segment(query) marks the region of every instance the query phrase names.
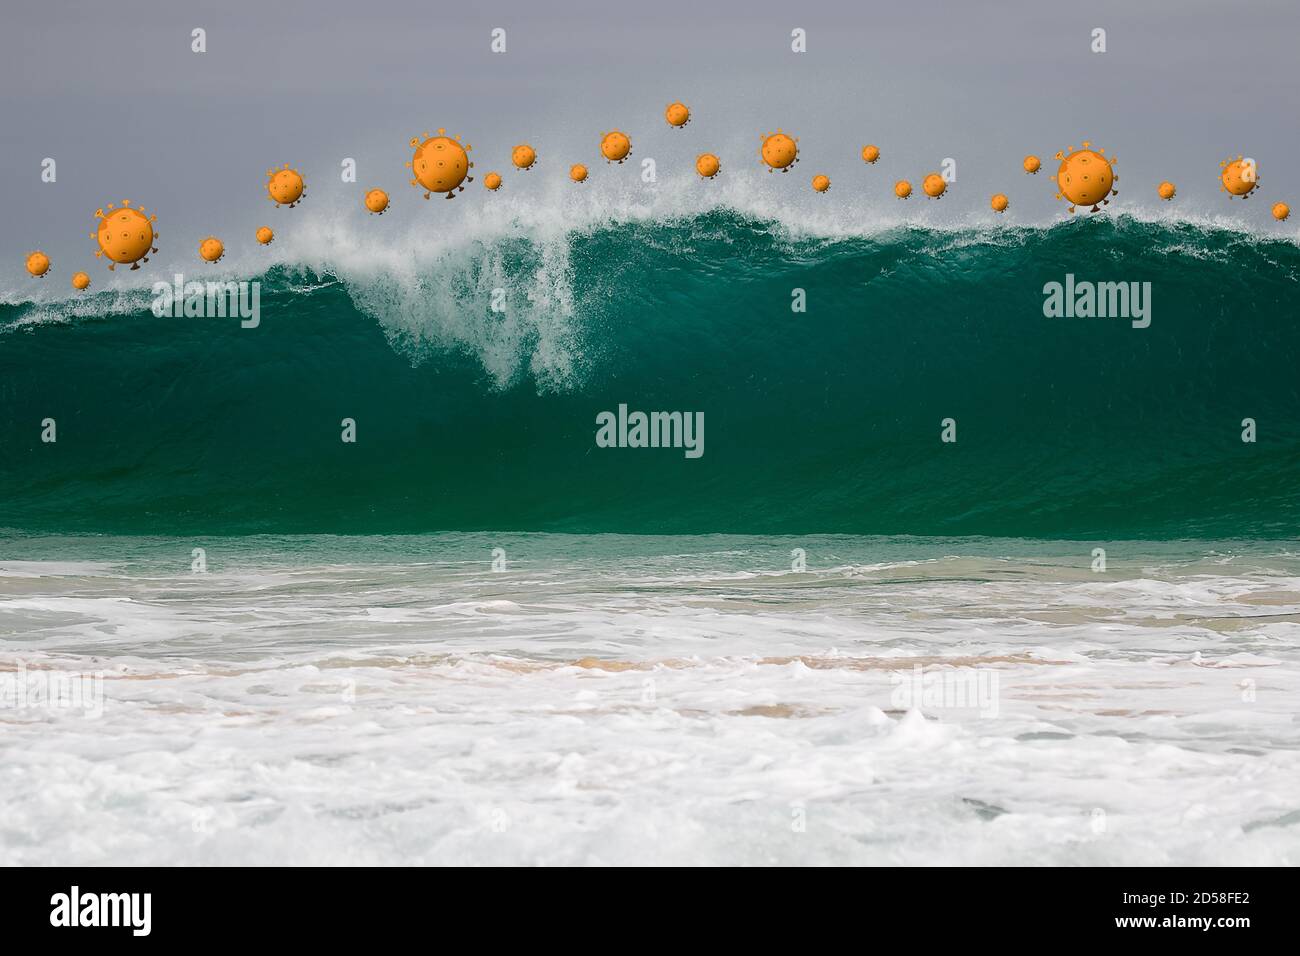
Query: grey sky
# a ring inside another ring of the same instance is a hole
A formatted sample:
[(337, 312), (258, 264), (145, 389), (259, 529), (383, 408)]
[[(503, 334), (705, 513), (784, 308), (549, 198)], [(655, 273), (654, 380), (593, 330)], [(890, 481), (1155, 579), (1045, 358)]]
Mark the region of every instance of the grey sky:
[[(634, 159), (655, 156), (663, 176), (708, 148), (722, 155), (724, 175), (758, 176), (758, 135), (779, 125), (800, 135), (804, 161), (786, 183), (792, 205), (813, 203), (806, 179), (825, 171), (835, 183), (826, 202), (889, 201), (883, 186), (904, 174), (915, 181), (949, 155), (958, 160), (958, 183), (943, 207), (949, 216), (986, 209), (991, 191), (1013, 191), (1013, 211), (1024, 221), (1062, 215), (1049, 179), (1054, 151), (1088, 138), (1119, 157), (1121, 201), (1150, 207), (1160, 178), (1178, 182), (1180, 210), (1238, 216), (1267, 229), (1267, 200), (1300, 200), (1287, 181), (1297, 149), (1295, 44), (1300, 35), (1300, 4), (1288, 2), (1005, 2), (868, 3), (532, 2), (505, 0), (489, 6), (408, 0), (195, 3), (51, 1), (5, 5), (0, 33), (0, 172), (8, 224), (0, 241), (0, 289), (27, 288), (22, 255), (38, 246), (53, 255), (60, 290), (77, 268), (107, 280), (90, 239), (94, 208), (127, 196), (159, 214), (160, 266), (194, 262), (194, 246), (211, 231), (240, 246), (263, 219), (276, 227), (293, 213), (273, 209), (262, 190), (266, 169), (289, 161), (308, 176), (308, 207), (358, 209), (364, 189), (381, 184), (395, 197), (394, 218), (437, 215), (407, 184), (408, 137), (441, 125), (474, 143), (477, 172), (508, 167), (510, 146), (527, 139), (544, 159), (528, 188), (560, 188), (570, 161), (597, 162), (598, 135), (617, 126), (633, 135)], [(1240, 151), (1259, 159), (1262, 197), (1234, 209), (1217, 189), (1218, 160)], [(662, 119), (663, 105), (678, 97), (691, 105), (696, 119), (683, 131), (668, 130)], [(856, 152), (868, 140), (886, 152), (870, 181)], [(1042, 154), (1047, 167), (1032, 183), (1018, 170), (1025, 152)], [(339, 183), (339, 159), (358, 159), (358, 184)], [(58, 183), (42, 184), (39, 164), (46, 155), (58, 161)], [(508, 54), (489, 52), (490, 30), (508, 30)], [(1093, 27), (1107, 29), (1108, 53), (1089, 52)], [(807, 30), (808, 53), (790, 53), (790, 30)], [(193, 27), (207, 29), (208, 53), (189, 51)], [(460, 206), (484, 202), (480, 190)]]

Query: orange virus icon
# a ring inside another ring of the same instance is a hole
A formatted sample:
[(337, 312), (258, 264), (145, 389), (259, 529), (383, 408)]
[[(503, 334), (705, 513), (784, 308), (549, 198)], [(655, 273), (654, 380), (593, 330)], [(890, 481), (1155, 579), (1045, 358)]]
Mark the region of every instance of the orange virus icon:
[(28, 254), (25, 261), (25, 266), (28, 272), (34, 277), (43, 277), (49, 272), (51, 265), (49, 257), (44, 253), (38, 250)]
[(812, 177), (812, 188), (819, 193), (826, 193), (829, 189), (831, 184), (830, 177), (820, 174)]
[(71, 284), (73, 288), (79, 291), (83, 291), (89, 287), (91, 282), (89, 275), (84, 272), (76, 272), (71, 278)]
[(769, 168), (769, 172), (776, 170), (787, 172), (792, 165), (798, 161), (798, 139), (790, 136), (779, 129), (774, 132), (770, 132), (763, 137), (759, 150), (761, 159)]
[(488, 190), (495, 191), (501, 187), (502, 183), (502, 178), (498, 172), (489, 172), (484, 178), (484, 185)]
[(115, 210), (112, 204), (107, 207), (108, 211), (97, 209), (95, 215), (100, 219), (98, 230), (89, 235), (97, 240), (99, 247), (95, 256), (110, 258), (109, 270), (114, 270), (116, 265), (130, 263), (132, 271), (138, 269), (140, 262), (148, 262), (147, 256), (158, 251), (152, 244), (158, 235), (153, 228), (156, 216), (145, 216), (143, 207), (131, 208), (128, 200), (122, 200), (122, 208)]
[(1003, 213), (1009, 206), (1009, 202), (1008, 198), (1005, 194), (1000, 193), (992, 195), (990, 205), (993, 211), (997, 213)]
[(1245, 159), (1239, 155), (1236, 160), (1226, 160), (1220, 163), (1222, 168), (1221, 179), (1221, 191), (1229, 192), (1229, 198), (1241, 197), (1246, 198), (1258, 186), (1257, 169), (1253, 160)]
[(219, 239), (210, 236), (200, 241), (198, 249), (200, 257), (205, 261), (209, 263), (214, 263), (220, 260), (224, 254), (224, 245)]
[(711, 179), (716, 177), (720, 171), (720, 160), (715, 154), (709, 153), (703, 153), (698, 156), (695, 164), (697, 172), (701, 177)]
[(512, 151), (512, 161), (516, 168), (523, 170), (529, 170), (536, 163), (537, 157), (536, 151), (529, 144), (521, 144), (514, 147)]
[(687, 124), (690, 120), (691, 116), (689, 108), (681, 102), (675, 102), (668, 105), (665, 110), (665, 120), (671, 127), (680, 128)]
[(256, 238), (257, 242), (263, 245), (270, 244), (274, 238), (273, 230), (267, 226), (262, 226), (256, 230)]
[(462, 145), (458, 137), (445, 136), (445, 129), (439, 128), (437, 136), (430, 137), (425, 131), (423, 140), (417, 137), (411, 138), (408, 145), (415, 150), (412, 160), (405, 165), (413, 171), (414, 177), (410, 185), (427, 190), (424, 198), (428, 199), (432, 193), (443, 193), (447, 199), (454, 199), (457, 189), (463, 191), (465, 182), (472, 182), (474, 178), (467, 173), (473, 166), (467, 155), (472, 148), (469, 144)]
[(629, 137), (621, 131), (615, 130), (605, 133), (602, 138), (600, 148), (602, 154), (608, 162), (623, 163), (631, 152), (631, 145)]
[(865, 163), (874, 164), (880, 157), (880, 151), (878, 147), (874, 145), (865, 145), (861, 151), (861, 157)]
[(1072, 146), (1055, 154), (1055, 158), (1061, 161), (1057, 174), (1053, 177), (1058, 185), (1057, 199), (1066, 199), (1070, 204), (1069, 211), (1074, 214), (1076, 206), (1091, 206), (1091, 212), (1098, 212), (1102, 204), (1108, 204), (1109, 196), (1118, 195), (1112, 185), (1119, 180), (1113, 169), (1116, 159), (1104, 157), (1104, 149), (1092, 151), (1089, 141), (1084, 141), (1082, 148), (1076, 151)]
[(1290, 210), (1289, 205), (1284, 202), (1278, 202), (1272, 206), (1271, 211), (1274, 218), (1278, 221), (1284, 221), (1288, 219), (1290, 215)]
[(1167, 201), (1172, 200), (1176, 194), (1176, 188), (1174, 184), (1168, 181), (1162, 181), (1157, 188), (1157, 192), (1160, 199)]
[(940, 198), (946, 192), (947, 184), (941, 175), (934, 173), (930, 173), (924, 177), (922, 185), (923, 190), (929, 198)]
[(910, 182), (906, 180), (898, 180), (894, 186), (894, 194), (900, 199), (905, 199), (909, 198), (912, 192), (912, 186)]
[(1027, 155), (1023, 161), (1023, 168), (1027, 174), (1036, 174), (1041, 167), (1041, 162), (1038, 156), (1032, 155)]
[(577, 183), (582, 183), (588, 178), (588, 171), (586, 166), (582, 164), (574, 164), (569, 171), (570, 179)]
[(268, 181), (266, 187), (270, 200), (276, 203), (277, 207), (281, 205), (286, 205), (292, 208), (305, 196), (305, 181), (298, 171), (290, 168), (287, 163), (279, 170), (272, 169), (267, 171)]
[(371, 214), (378, 214), (382, 215), (387, 209), (389, 205), (389, 196), (384, 190), (376, 188), (369, 191), (364, 198), (364, 205)]

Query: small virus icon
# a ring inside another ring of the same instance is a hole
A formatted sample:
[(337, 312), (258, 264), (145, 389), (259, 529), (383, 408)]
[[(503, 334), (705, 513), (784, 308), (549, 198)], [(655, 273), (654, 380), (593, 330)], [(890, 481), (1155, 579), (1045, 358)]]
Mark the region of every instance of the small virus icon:
[(279, 170), (272, 169), (267, 171), (268, 181), (266, 186), (269, 198), (278, 206), (286, 205), (291, 208), (297, 204), (305, 194), (305, 181), (298, 171), (290, 168), (287, 163)]
[(99, 242), (95, 257), (106, 257), (111, 260), (108, 267), (112, 272), (116, 265), (130, 263), (132, 270), (139, 269), (139, 262), (148, 262), (147, 256), (158, 251), (152, 244), (158, 235), (153, 228), (156, 216), (144, 216), (144, 207), (130, 208), (130, 200), (122, 200), (122, 208), (115, 210), (112, 204), (107, 207), (108, 211), (97, 209), (95, 215), (100, 220), (98, 230), (89, 234)]
[(1174, 184), (1168, 181), (1162, 181), (1157, 188), (1158, 197), (1165, 201), (1169, 201), (1173, 199), (1176, 194), (1176, 188)]
[(599, 149), (608, 162), (623, 163), (631, 152), (631, 145), (629, 137), (621, 131), (614, 130), (604, 134)]
[(49, 272), (51, 265), (49, 257), (44, 253), (38, 250), (28, 254), (25, 261), (25, 265), (28, 272), (34, 277), (43, 277)]
[(389, 196), (384, 190), (376, 188), (369, 191), (364, 198), (364, 204), (370, 213), (382, 215), (387, 209), (389, 205)]
[(1032, 155), (1027, 155), (1023, 161), (1023, 167), (1026, 173), (1031, 174), (1036, 174), (1041, 167), (1041, 162), (1038, 156)]
[(895, 195), (900, 199), (905, 199), (909, 198), (912, 192), (912, 186), (910, 182), (906, 180), (900, 180), (895, 183), (894, 188)]
[(930, 173), (924, 177), (922, 186), (923, 190), (929, 198), (940, 198), (946, 192), (947, 184), (943, 177), (936, 173)]
[(820, 174), (812, 177), (812, 188), (819, 193), (826, 193), (829, 189), (831, 184), (830, 177)]
[(993, 211), (1000, 214), (1006, 211), (1009, 206), (1009, 202), (1008, 198), (1005, 194), (1000, 193), (992, 195), (990, 205)]
[(584, 182), (588, 176), (588, 171), (586, 166), (582, 164), (574, 164), (569, 171), (569, 175), (572, 181), (579, 183)]
[(1069, 211), (1073, 214), (1077, 205), (1092, 205), (1091, 213), (1099, 211), (1101, 206), (1109, 203), (1109, 196), (1117, 195), (1117, 191), (1112, 188), (1118, 178), (1113, 169), (1116, 159), (1104, 157), (1104, 149), (1093, 151), (1089, 141), (1084, 141), (1082, 148), (1076, 151), (1072, 146), (1055, 154), (1055, 158), (1061, 161), (1057, 175), (1052, 178), (1058, 183), (1057, 199), (1066, 199), (1070, 204)]
[(1236, 160), (1226, 160), (1220, 163), (1222, 168), (1221, 179), (1221, 191), (1229, 192), (1229, 198), (1241, 197), (1246, 199), (1258, 184), (1257, 171), (1253, 161), (1244, 159), (1240, 154)]
[(695, 164), (697, 172), (701, 177), (711, 179), (716, 177), (720, 171), (720, 160), (715, 154), (709, 153), (703, 153), (698, 156)]
[(201, 241), (198, 248), (200, 257), (205, 261), (209, 263), (214, 263), (220, 260), (224, 254), (224, 245), (219, 239), (209, 236)]
[(874, 164), (880, 157), (880, 151), (878, 147), (874, 145), (867, 145), (862, 148), (861, 155), (863, 161), (870, 164)]
[(83, 291), (89, 287), (91, 282), (89, 275), (84, 272), (76, 272), (71, 278), (71, 284), (73, 288), (79, 291)]
[(457, 190), (463, 191), (465, 182), (472, 182), (474, 178), (467, 173), (474, 165), (469, 159), (467, 153), (473, 148), (468, 144), (462, 145), (458, 137), (445, 136), (445, 129), (439, 128), (437, 136), (430, 137), (427, 131), (423, 134), (424, 140), (413, 136), (407, 144), (415, 150), (412, 160), (405, 165), (412, 169), (415, 177), (410, 185), (427, 190), (424, 198), (428, 199), (432, 193), (444, 193), (447, 199), (454, 199)]
[(774, 132), (770, 132), (764, 136), (759, 150), (761, 159), (769, 168), (769, 172), (780, 169), (783, 173), (788, 171), (791, 166), (798, 161), (798, 139), (787, 135), (779, 128)]
[(690, 121), (691, 115), (689, 108), (680, 102), (675, 102), (668, 105), (665, 110), (665, 118), (667, 123), (671, 126), (677, 128), (683, 127)]
[(270, 244), (274, 238), (273, 230), (268, 226), (262, 226), (256, 230), (256, 238), (257, 242), (263, 245)]
[(521, 144), (514, 147), (512, 151), (512, 161), (516, 168), (523, 170), (530, 170), (537, 160), (536, 151), (529, 144)]
[(1284, 221), (1288, 219), (1290, 215), (1290, 210), (1289, 205), (1284, 202), (1278, 202), (1271, 207), (1271, 212), (1276, 221)]
[(498, 172), (489, 172), (484, 179), (484, 185), (488, 190), (495, 191), (501, 187), (502, 183), (502, 178)]

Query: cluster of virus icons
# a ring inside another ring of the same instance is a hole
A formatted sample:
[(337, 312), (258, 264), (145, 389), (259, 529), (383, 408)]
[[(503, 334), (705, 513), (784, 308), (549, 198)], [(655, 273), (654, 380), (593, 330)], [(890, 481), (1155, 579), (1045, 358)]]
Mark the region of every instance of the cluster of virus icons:
[[(439, 129), (436, 135), (425, 133), (408, 141), (414, 155), (406, 164), (411, 173), (410, 186), (423, 190), (425, 200), (438, 193), (451, 200), (472, 181), (471, 145)], [(1097, 213), (1117, 193), (1116, 158), (1084, 141), (1081, 148), (1070, 147), (1057, 153), (1056, 198), (1068, 202), (1071, 215), (1081, 206)], [(122, 264), (138, 270), (156, 250), (155, 217), (124, 199), (118, 208), (97, 209), (98, 229), (89, 235), (97, 241), (96, 257), (107, 258), (110, 271)], [(799, 139), (780, 129), (763, 135), (757, 153), (769, 172), (788, 173), (800, 160)], [(265, 188), (269, 199), (278, 206), (294, 208), (307, 194), (302, 173), (286, 164), (280, 168), (268, 170)], [(1259, 186), (1255, 162), (1241, 156), (1221, 162), (1220, 187), (1231, 198), (1248, 198)], [(602, 135), (598, 150), (608, 164), (623, 164), (632, 153), (631, 139), (625, 131), (613, 130)], [(519, 172), (534, 170), (539, 158), (534, 147), (525, 143), (513, 147), (510, 161)], [(225, 255), (225, 244), (215, 236), (208, 236), (198, 243), (198, 255), (206, 263), (216, 263)], [(702, 179), (713, 180), (722, 172), (719, 156), (707, 151), (696, 158), (696, 171)], [(668, 104), (663, 117), (670, 127), (681, 129), (692, 120), (691, 110), (680, 101)], [(940, 199), (948, 190), (948, 181), (936, 171), (923, 176), (920, 187), (929, 199)], [(364, 195), (364, 207), (372, 214), (381, 215), (389, 208), (390, 197), (383, 189), (373, 188)], [(27, 272), (41, 278), (50, 273), (51, 261), (45, 253), (36, 250), (26, 257)], [(589, 167), (579, 162), (570, 167), (569, 177), (576, 185), (588, 181)], [(483, 186), (492, 193), (505, 185), (500, 172), (490, 171), (483, 178)], [(862, 146), (861, 159), (867, 164), (876, 164), (883, 154), (876, 144)], [(811, 188), (818, 194), (828, 193), (832, 180), (823, 173), (812, 176)], [(1004, 213), (1010, 206), (1008, 195), (998, 192), (989, 199), (994, 213)], [(899, 200), (910, 198), (914, 190), (910, 180), (900, 179), (892, 187)], [(1156, 190), (1160, 200), (1173, 201), (1177, 189), (1172, 182), (1162, 181)], [(1037, 174), (1043, 165), (1039, 157), (1031, 154), (1022, 160), (1025, 174)], [(87, 290), (91, 280), (86, 272), (76, 272), (70, 281), (75, 290)], [(1289, 205), (1278, 201), (1270, 209), (1275, 220), (1284, 221), (1290, 217)], [(263, 225), (255, 233), (257, 243), (268, 246), (274, 239), (274, 231)]]

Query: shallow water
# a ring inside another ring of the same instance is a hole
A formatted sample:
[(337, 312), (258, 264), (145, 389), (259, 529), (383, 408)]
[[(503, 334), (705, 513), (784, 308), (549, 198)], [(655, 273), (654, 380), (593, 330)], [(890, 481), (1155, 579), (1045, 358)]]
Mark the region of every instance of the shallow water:
[[(0, 774), (0, 863), (829, 863), (1294, 864), (1300, 861), (1300, 721), (1300, 551), (1285, 543), (1187, 542), (1107, 545), (1107, 571), (1091, 571), (1093, 543), (998, 539), (677, 537), (477, 535), (177, 539), (7, 536), (0, 552)], [(47, 687), (52, 671), (75, 671), (103, 691), (63, 706), (13, 694), (18, 682)], [(208, 570), (192, 572), (193, 549), (203, 548)]]

